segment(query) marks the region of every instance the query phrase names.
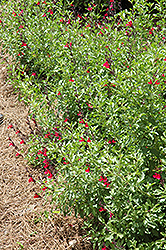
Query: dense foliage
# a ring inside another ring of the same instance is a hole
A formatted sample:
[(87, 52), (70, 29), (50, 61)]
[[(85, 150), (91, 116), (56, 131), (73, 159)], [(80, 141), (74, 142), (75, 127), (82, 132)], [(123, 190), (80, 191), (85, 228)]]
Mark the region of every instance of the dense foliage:
[(1, 15), (0, 30), (4, 53), (8, 52), (13, 58), (13, 64), (9, 73), (10, 81), (14, 84), (16, 91), (20, 90), (20, 97), (30, 108), (29, 117), (34, 121), (38, 133), (32, 133), (30, 140), (28, 159), (31, 164), (42, 166), (48, 180), (43, 184), (46, 188), (46, 195), (52, 195), (52, 203), (65, 214), (69, 214), (74, 210), (76, 215), (81, 215), (85, 220), (85, 227), (88, 228), (89, 239), (100, 249), (166, 249), (166, 205), (166, 186), (165, 182), (166, 172), (166, 113), (165, 93), (166, 57), (166, 39), (165, 35), (166, 27), (164, 19), (166, 12), (164, 0), (157, 6), (158, 14), (152, 18), (148, 13), (148, 7), (145, 1), (138, 1), (134, 4), (132, 13), (126, 10), (117, 14), (113, 12), (113, 0), (111, 0), (107, 12), (100, 22), (95, 12), (96, 5), (92, 2), (88, 9), (88, 13), (83, 15), (76, 15), (73, 9), (63, 10), (61, 2), (55, 4), (51, 1), (38, 2), (33, 0), (15, 3), (11, 1), (7, 3)]

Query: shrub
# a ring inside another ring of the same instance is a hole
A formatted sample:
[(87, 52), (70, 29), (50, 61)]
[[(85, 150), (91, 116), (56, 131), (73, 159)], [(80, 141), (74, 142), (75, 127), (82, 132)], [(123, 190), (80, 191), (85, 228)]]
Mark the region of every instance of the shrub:
[(158, 19), (154, 27), (150, 14), (144, 14), (149, 9), (145, 1), (138, 1), (134, 4), (132, 13), (126, 11), (107, 17), (106, 14), (100, 23), (92, 8), (88, 14), (75, 16), (69, 11), (63, 11), (60, 2), (55, 4), (50, 1), (38, 2), (30, 1), (20, 1), (13, 6), (12, 1), (8, 3), (2, 14), (1, 21), (1, 35), (3, 42), (3, 50), (13, 56), (13, 67), (9, 74), (10, 80), (20, 92), (20, 99), (29, 105), (31, 118), (35, 123), (38, 133), (31, 137), (28, 157), (29, 163), (36, 165), (42, 165), (47, 176), (46, 195), (52, 195), (52, 203), (66, 215), (74, 211), (85, 219), (85, 226), (90, 240), (101, 249), (166, 249), (165, 221), (166, 217), (165, 172), (166, 135), (165, 130), (166, 123), (165, 112), (165, 65), (166, 61), (165, 52), (165, 24), (164, 20), (165, 10), (164, 1), (160, 1)]

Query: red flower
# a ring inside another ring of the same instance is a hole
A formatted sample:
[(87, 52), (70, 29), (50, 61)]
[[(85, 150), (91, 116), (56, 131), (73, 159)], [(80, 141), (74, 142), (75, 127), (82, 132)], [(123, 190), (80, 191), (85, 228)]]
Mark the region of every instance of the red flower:
[(107, 177), (104, 177), (104, 179), (101, 175), (99, 181), (107, 182)]
[(160, 179), (161, 177), (161, 175), (156, 173), (155, 174), (154, 176), (153, 174), (153, 178)]
[(41, 189), (44, 191), (49, 187), (45, 187), (45, 186)]
[(87, 142), (91, 142), (90, 138), (88, 138)]
[(68, 118), (67, 118), (63, 121), (66, 122), (68, 121)]
[(131, 21), (127, 23), (126, 26), (132, 27), (132, 21)]
[(9, 146), (14, 146), (14, 144), (12, 143), (10, 143)]
[(50, 12), (51, 16), (53, 13), (54, 12), (50, 9), (47, 11)]
[(45, 0), (43, 3), (44, 4), (46, 4)]
[(2, 23), (1, 19), (0, 22), (1, 23)]
[(21, 154), (17, 153), (16, 152), (16, 156), (19, 156)]
[(23, 26), (22, 24), (19, 28), (19, 29), (23, 28)]
[(34, 182), (33, 178), (31, 176), (28, 181), (30, 184), (30, 182)]
[(88, 169), (84, 169), (86, 170), (84, 171), (89, 173), (90, 172), (90, 168), (88, 166)]
[(81, 20), (82, 17), (78, 14), (77, 18), (78, 16)]
[(20, 143), (20, 144), (24, 144), (25, 143), (23, 139)]
[(148, 81), (148, 84), (152, 84), (152, 80), (151, 79), (149, 83)]
[(16, 16), (16, 13), (15, 12), (11, 13), (15, 16)]
[(101, 207), (99, 208), (99, 212), (105, 211), (107, 210)]
[[(101, 35), (99, 34), (103, 35), (103, 33), (101, 31), (97, 34)], [(103, 64), (103, 66), (104, 66), (104, 65)]]
[(92, 11), (92, 7), (90, 8), (91, 7), (87, 8), (87, 10)]
[(47, 15), (44, 13), (42, 17), (46, 17)]
[(158, 79), (155, 83), (155, 84), (159, 85), (160, 83), (159, 81), (158, 83)]
[(78, 141), (80, 142), (85, 141), (81, 136), (81, 140)]
[(37, 193), (36, 195), (35, 193), (34, 198), (40, 198), (40, 197)]
[(103, 65), (104, 67), (109, 68), (110, 68), (110, 66), (107, 60)]
[(44, 166), (45, 170), (49, 165), (47, 164), (45, 164)]
[(87, 129), (89, 127), (87, 123), (86, 122), (85, 126)]
[(40, 149), (39, 152), (36, 154), (40, 155), (38, 154), (43, 154), (43, 153)]
[(105, 182), (104, 185), (107, 187), (109, 187), (110, 183)]
[(41, 3), (39, 2), (36, 4), (39, 5)]
[(70, 80), (69, 78), (69, 82), (73, 82), (75, 81), (71, 78)]
[(22, 45), (20, 46), (24, 47), (22, 46), (27, 46), (27, 44), (23, 42), (22, 41)]
[[(107, 250), (109, 249), (105, 246), (101, 249), (103, 250)], [(111, 0), (111, 1), (112, 1), (113, 0)]]
[(110, 213), (110, 217), (111, 219), (114, 214), (111, 212)]
[(90, 73), (89, 69), (88, 71), (87, 69), (87, 73)]
[(10, 125), (7, 127), (8, 129), (13, 127), (13, 125)]
[(48, 164), (47, 159), (46, 158), (43, 162), (43, 163), (47, 163)]
[(80, 122), (79, 120), (79, 123), (85, 123), (82, 118)]
[(78, 111), (80, 112), (76, 115), (81, 116), (81, 111)]
[(108, 142), (109, 144), (113, 143), (117, 143), (116, 142), (113, 138), (112, 142), (110, 139)]
[(166, 58), (163, 60), (166, 61)]
[(53, 175), (51, 173), (48, 177), (49, 179), (53, 177)]
[(58, 96), (61, 95), (60, 91), (59, 93), (58, 91)]
[(87, 103), (88, 107), (93, 108), (93, 106), (92, 105)]

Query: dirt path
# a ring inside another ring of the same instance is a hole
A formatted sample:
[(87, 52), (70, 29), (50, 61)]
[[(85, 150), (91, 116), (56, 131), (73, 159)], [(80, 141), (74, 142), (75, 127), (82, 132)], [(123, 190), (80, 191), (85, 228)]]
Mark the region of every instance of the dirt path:
[[(5, 250), (25, 249), (30, 250), (48, 250), (55, 249), (59, 250), (70, 249), (88, 250), (92, 249), (91, 244), (85, 240), (83, 241), (81, 236), (85, 233), (81, 230), (82, 220), (71, 217), (64, 217), (60, 215), (54, 215), (54, 218), (50, 218), (46, 220), (43, 214), (44, 211), (50, 211), (50, 206), (48, 202), (45, 206), (44, 194), (39, 198), (34, 198), (35, 193), (41, 190), (38, 183), (28, 183), (29, 175), (25, 168), (28, 167), (28, 168), (29, 172), (36, 181), (42, 179), (41, 173), (37, 170), (28, 166), (26, 160), (21, 156), (16, 156), (17, 152), (13, 146), (8, 146), (11, 142), (8, 138), (10, 137), (18, 148), (19, 153), (22, 148), (26, 149), (26, 145), (20, 144), (21, 138), (24, 137), (25, 141), (30, 132), (29, 128), (26, 122), (28, 112), (28, 108), (24, 104), (18, 101), (18, 94), (13, 93), (13, 86), (9, 85), (6, 78), (6, 65), (0, 64), (0, 111), (4, 116), (4, 121), (0, 128), (0, 249)], [(6, 128), (12, 124), (15, 129), (22, 132), (18, 134), (11, 128)], [(2, 62), (2, 57), (0, 60)]]

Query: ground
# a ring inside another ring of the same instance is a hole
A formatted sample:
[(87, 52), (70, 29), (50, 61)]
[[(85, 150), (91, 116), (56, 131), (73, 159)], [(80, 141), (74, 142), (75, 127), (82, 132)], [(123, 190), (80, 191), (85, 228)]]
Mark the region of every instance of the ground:
[[(30, 250), (52, 250), (50, 249), (63, 250), (71, 249), (78, 250), (91, 250), (92, 246), (87, 239), (82, 240), (82, 237), (85, 233), (81, 228), (83, 224), (82, 220), (73, 216), (64, 217), (56, 213), (53, 218), (46, 219), (44, 215), (44, 211), (50, 211), (51, 207), (49, 202), (45, 204), (44, 191), (40, 198), (34, 198), (35, 193), (37, 193), (41, 190), (40, 185), (36, 182), (29, 183), (28, 181), (30, 174), (37, 181), (43, 178), (42, 172), (40, 170), (28, 165), (24, 157), (29, 147), (25, 144), (19, 144), (22, 138), (26, 141), (30, 133), (29, 127), (27, 123), (28, 107), (22, 102), (18, 102), (18, 93), (14, 93), (14, 88), (9, 82), (7, 76), (7, 63), (4, 64), (0, 64), (0, 111), (4, 116), (4, 121), (0, 128), (0, 249), (7, 250), (25, 249)], [(13, 146), (9, 146), (10, 142), (9, 137), (18, 146), (18, 151)], [(16, 130), (18, 129), (22, 132), (18, 134), (11, 128), (7, 127), (12, 124)], [(17, 151), (21, 152), (19, 151), (24, 148), (24, 155), (16, 156)], [(4, 57), (1, 55), (0, 63), (4, 61)]]

